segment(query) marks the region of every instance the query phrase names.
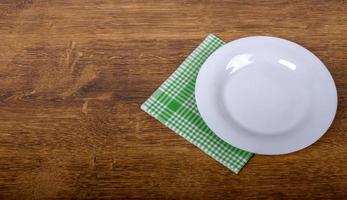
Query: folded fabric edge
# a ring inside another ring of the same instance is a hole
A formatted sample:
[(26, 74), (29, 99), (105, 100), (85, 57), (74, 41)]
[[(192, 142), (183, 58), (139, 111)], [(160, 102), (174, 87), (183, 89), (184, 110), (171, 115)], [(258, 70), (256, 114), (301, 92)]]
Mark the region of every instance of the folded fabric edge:
[[(170, 129), (172, 131), (177, 135), (178, 135), (187, 141), (192, 144), (196, 147), (201, 151), (208, 155), (209, 156), (214, 160), (221, 164), (230, 170), (237, 174), (241, 171), (243, 167), (241, 168), (240, 169), (236, 168), (233, 166), (226, 163), (219, 159), (212, 156), (207, 152), (202, 149), (204, 148), (199, 147), (199, 144), (193, 142), (188, 140), (188, 139), (184, 137), (179, 134), (176, 133), (176, 130), (175, 130), (171, 127), (164, 123), (159, 120), (158, 121), (166, 127)], [(144, 104), (141, 105), (141, 110), (142, 110), (148, 114), (155, 119), (157, 119), (154, 115), (154, 114), (150, 112)], [(247, 161), (243, 162), (243, 166), (250, 160), (248, 158)]]

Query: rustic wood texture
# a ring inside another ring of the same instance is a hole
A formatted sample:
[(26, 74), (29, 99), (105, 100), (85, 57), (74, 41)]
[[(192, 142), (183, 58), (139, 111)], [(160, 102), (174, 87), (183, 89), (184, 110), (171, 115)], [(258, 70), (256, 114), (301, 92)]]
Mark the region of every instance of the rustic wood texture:
[[(269, 198), (342, 199), (347, 197), (347, 1), (286, 1), (281, 0), (245, 1), (137, 1), (103, 0), (0, 0), (0, 199), (45, 199), (49, 198), (82, 199), (86, 198), (135, 199), (217, 199)], [(209, 33), (214, 33), (227, 41), (250, 35), (271, 35), (293, 40), (313, 51), (327, 66), (335, 79), (339, 96), (339, 105), (336, 119), (327, 134), (312, 146), (296, 153), (280, 156), (255, 156), (239, 175), (234, 174), (189, 143), (140, 110), (140, 106), (202, 40)]]

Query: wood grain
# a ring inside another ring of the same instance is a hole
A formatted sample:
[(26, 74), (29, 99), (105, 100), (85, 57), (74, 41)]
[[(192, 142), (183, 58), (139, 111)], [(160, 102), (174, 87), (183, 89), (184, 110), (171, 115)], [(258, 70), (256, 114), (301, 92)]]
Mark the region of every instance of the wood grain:
[[(95, 198), (110, 199), (307, 199), (347, 199), (347, 45), (347, 4), (345, 0), (325, 1), (321, 0), (307, 1), (221, 1), (203, 0), (168, 1), (78, 0), (61, 1), (47, 0), (0, 0), (0, 199), (91, 199)], [(201, 41), (209, 33), (214, 33), (227, 41), (250, 35), (269, 35), (281, 37), (298, 42), (312, 51), (326, 64), (335, 79), (339, 96), (339, 106), (335, 122), (325, 136), (312, 146), (296, 153), (280, 156), (255, 156), (240, 174), (236, 175), (141, 111), (139, 107)]]

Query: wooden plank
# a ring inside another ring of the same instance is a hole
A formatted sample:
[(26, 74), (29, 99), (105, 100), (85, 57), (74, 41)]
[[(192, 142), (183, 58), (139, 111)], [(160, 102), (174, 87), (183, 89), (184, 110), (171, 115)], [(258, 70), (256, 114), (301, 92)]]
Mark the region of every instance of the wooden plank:
[[(25, 0), (1, 0), (0, 6), (0, 199), (90, 198), (139, 199), (213, 199), (266, 198), (344, 199), (347, 194), (347, 122), (347, 33), (347, 3), (341, 0), (329, 1), (316, 0), (310, 1), (214, 1), (210, 0), (200, 1), (193, 0), (179, 1), (102, 1), (86, 0), (54, 1)], [(255, 156), (238, 176), (221, 165), (141, 111), (139, 107), (161, 83), (165, 80), (208, 33), (214, 33), (227, 41), (250, 35), (271, 35), (293, 40), (313, 51), (327, 66), (335, 79), (339, 96), (339, 107), (334, 124), (323, 138), (309, 148), (292, 154), (280, 156)]]

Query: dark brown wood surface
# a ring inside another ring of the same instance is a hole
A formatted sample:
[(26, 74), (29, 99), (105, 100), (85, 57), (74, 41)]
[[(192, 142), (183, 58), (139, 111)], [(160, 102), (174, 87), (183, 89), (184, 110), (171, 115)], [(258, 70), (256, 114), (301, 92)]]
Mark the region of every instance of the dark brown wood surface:
[[(342, 0), (328, 1), (284, 1), (280, 0), (266, 1), (168, 1), (72, 0), (0, 0), (0, 199), (42, 199), (53, 198), (80, 199), (91, 198), (130, 199), (218, 199), (266, 198), (347, 199), (347, 13), (347, 2)], [(186, 141), (140, 110), (140, 106), (163, 81), (167, 78), (208, 33), (213, 33), (228, 41), (241, 37), (253, 35), (268, 35), (282, 37), (299, 43), (311, 50), (327, 65), (336, 82), (339, 98), (339, 106), (335, 121), (327, 134), (311, 147), (292, 154), (280, 156), (265, 156), (255, 155), (239, 175), (233, 173)]]

